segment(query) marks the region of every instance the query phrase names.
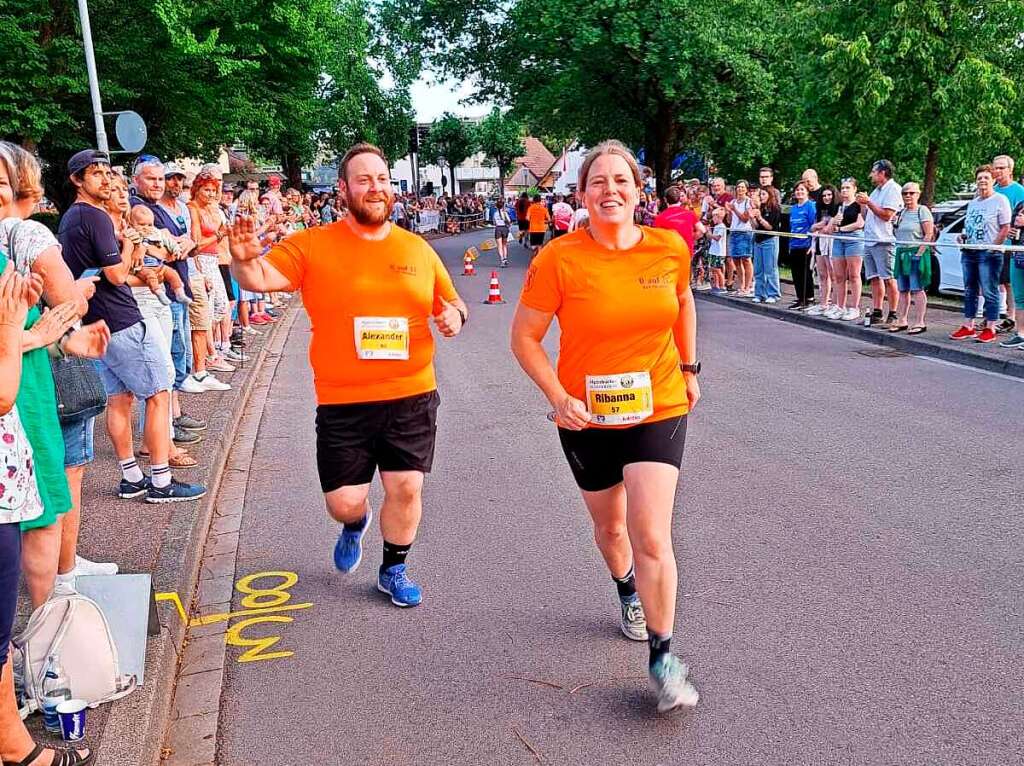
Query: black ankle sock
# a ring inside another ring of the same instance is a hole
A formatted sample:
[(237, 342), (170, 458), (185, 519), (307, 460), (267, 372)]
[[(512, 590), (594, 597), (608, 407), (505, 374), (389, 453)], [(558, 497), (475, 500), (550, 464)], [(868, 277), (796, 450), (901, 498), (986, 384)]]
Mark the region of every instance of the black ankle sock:
[(649, 661), (649, 666), (653, 666), (658, 659), (662, 656), (669, 653), (670, 647), (671, 635), (665, 636), (661, 636), (648, 629), (648, 641), (650, 650)]
[(343, 528), (348, 531), (358, 532), (364, 530), (369, 519), (368, 514), (363, 516), (360, 520), (353, 522), (346, 522), (343, 524)]
[(618, 593), (620, 600), (625, 601), (636, 595), (635, 580), (635, 574), (634, 569), (631, 565), (631, 567), (624, 577), (620, 578), (613, 577)]
[(379, 570), (383, 572), (393, 566), (400, 564), (404, 564), (408, 553), (412, 544), (404, 545), (398, 545), (384, 541), (383, 546), (383, 559)]

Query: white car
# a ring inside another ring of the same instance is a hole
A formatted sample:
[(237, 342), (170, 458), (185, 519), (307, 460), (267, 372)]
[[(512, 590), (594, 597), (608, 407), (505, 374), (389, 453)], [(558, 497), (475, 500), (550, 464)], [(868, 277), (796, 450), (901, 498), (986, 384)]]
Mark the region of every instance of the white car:
[(932, 291), (944, 291), (962, 293), (964, 288), (961, 263), (961, 252), (957, 238), (963, 233), (965, 216), (959, 215), (953, 222), (941, 229), (934, 247), (933, 266)]

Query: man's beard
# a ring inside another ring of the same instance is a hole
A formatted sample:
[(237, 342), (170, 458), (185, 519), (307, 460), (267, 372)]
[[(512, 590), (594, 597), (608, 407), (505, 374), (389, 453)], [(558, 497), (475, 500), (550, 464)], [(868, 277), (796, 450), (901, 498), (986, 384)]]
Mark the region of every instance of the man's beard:
[[(361, 200), (357, 200), (351, 196), (346, 195), (349, 212), (358, 223), (365, 226), (380, 226), (389, 220), (394, 206), (394, 197), (390, 194), (373, 195), (371, 199), (367, 200), (368, 195)], [(383, 201), (386, 203), (383, 209), (365, 204), (366, 201), (375, 202)]]

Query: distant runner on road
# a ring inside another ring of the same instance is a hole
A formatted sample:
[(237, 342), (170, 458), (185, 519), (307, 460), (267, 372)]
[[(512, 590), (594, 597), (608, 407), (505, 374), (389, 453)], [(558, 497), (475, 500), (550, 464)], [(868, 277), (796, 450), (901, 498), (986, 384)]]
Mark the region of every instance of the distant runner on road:
[(421, 590), (406, 574), (406, 559), (421, 519), (423, 475), (432, 469), (438, 399), (433, 362), (434, 342), (427, 318), (431, 316), (442, 335), (451, 338), (460, 332), (469, 314), (438, 255), (423, 239), (390, 223), (394, 200), (387, 161), (379, 148), (359, 143), (347, 152), (340, 165), (339, 188), (351, 215), (338, 223), (304, 230), (284, 239), (263, 258), (254, 220), (241, 216), (229, 232), (233, 275), (244, 289), (261, 292), (301, 290), (312, 327), (310, 351), (318, 404), (316, 421), (318, 473), (329, 514), (343, 526), (334, 550), (334, 563), (341, 572), (354, 572), (362, 559), (362, 539), (372, 515), (367, 495), (374, 472), (379, 469), (385, 496), (379, 515), (384, 549), (377, 585), (399, 607), (415, 606), (421, 602)]
[[(643, 179), (634, 157), (622, 143), (608, 140), (593, 149), (580, 168), (579, 182), (589, 213), (590, 225), (547, 244), (529, 267), (511, 331), (512, 352), (554, 408), (560, 441), (595, 527), (595, 538), (615, 583), (621, 605), (621, 629), (628, 639), (649, 642), (649, 671), (661, 712), (697, 704), (698, 692), (688, 680), (688, 666), (670, 653), (678, 578), (672, 542), (672, 512), (686, 432), (687, 414), (699, 400), (695, 306), (689, 285), (690, 253), (683, 239), (674, 231), (636, 226), (633, 221)], [(555, 316), (561, 332), (557, 374), (541, 344)]]

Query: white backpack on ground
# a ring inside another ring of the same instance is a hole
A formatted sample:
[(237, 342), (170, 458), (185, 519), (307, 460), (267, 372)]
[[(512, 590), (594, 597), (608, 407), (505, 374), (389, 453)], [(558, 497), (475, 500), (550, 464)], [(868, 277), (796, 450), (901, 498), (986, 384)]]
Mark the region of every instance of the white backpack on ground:
[(91, 708), (124, 697), (136, 689), (136, 676), (121, 675), (117, 650), (106, 618), (97, 603), (85, 596), (74, 593), (53, 596), (32, 613), (26, 629), (12, 641), (13, 649), (20, 654), (23, 661), (25, 694), (30, 710), (39, 710), (42, 706), (43, 680), (48, 657), (58, 653), (61, 665), (70, 682), (72, 698), (85, 700)]

